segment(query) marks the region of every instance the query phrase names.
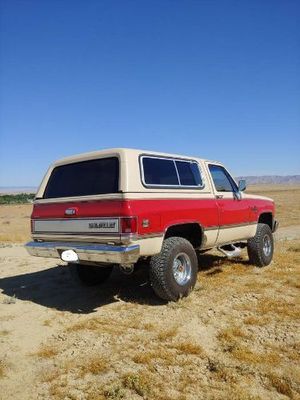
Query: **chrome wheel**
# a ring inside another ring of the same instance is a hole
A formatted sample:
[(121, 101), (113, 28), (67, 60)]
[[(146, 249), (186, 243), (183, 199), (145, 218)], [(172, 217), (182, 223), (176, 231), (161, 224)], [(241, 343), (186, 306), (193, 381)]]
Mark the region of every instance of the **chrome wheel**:
[(269, 235), (264, 235), (263, 240), (263, 252), (266, 257), (268, 257), (271, 253), (272, 249), (272, 245), (271, 240)]
[(192, 268), (191, 265), (191, 261), (188, 255), (184, 253), (179, 253), (175, 258), (173, 264), (173, 275), (175, 280), (178, 285), (183, 286), (188, 282), (190, 281), (191, 277)]
[(272, 261), (274, 249), (274, 241), (271, 229), (267, 224), (258, 223), (256, 232), (255, 236), (249, 239), (247, 245), (247, 249), (250, 263), (259, 267), (263, 267), (269, 265)]

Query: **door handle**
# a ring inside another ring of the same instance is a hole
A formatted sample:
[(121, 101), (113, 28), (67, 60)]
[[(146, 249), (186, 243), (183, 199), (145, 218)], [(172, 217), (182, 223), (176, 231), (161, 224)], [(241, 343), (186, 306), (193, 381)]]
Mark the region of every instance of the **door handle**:
[(221, 199), (225, 196), (221, 195), (216, 195), (215, 198), (217, 199)]

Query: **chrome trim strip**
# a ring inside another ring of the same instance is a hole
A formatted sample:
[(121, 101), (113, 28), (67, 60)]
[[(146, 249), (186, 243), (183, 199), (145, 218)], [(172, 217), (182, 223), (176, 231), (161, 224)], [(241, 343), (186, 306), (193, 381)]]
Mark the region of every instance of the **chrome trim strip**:
[(255, 225), (257, 224), (256, 220), (255, 222), (248, 222), (235, 224), (231, 224), (221, 225), (222, 226), (217, 225), (205, 227), (203, 228), (205, 232), (206, 231), (220, 229), (226, 229), (242, 227), (244, 226)]
[(138, 240), (151, 238), (162, 237), (164, 236), (164, 232), (159, 232), (161, 233), (157, 233), (141, 234), (137, 235), (135, 239)]
[(101, 251), (118, 252), (125, 253), (134, 250), (139, 249), (139, 245), (125, 246), (127, 247), (121, 246), (116, 246), (97, 244), (75, 244), (74, 242), (71, 246), (69, 242), (37, 242), (31, 241), (33, 242), (28, 242), (25, 246), (28, 248), (32, 247), (37, 248), (50, 248), (54, 247), (65, 248), (72, 247), (72, 249), (92, 251)]
[(94, 236), (104, 236), (108, 237), (108, 239), (113, 237), (114, 238), (120, 238), (121, 236), (121, 234), (120, 233), (100, 232), (90, 232), (86, 231), (82, 232), (60, 231), (33, 231), (32, 234), (34, 235), (38, 235), (42, 234), (47, 235), (75, 235)]
[(47, 221), (45, 222), (52, 221), (69, 221), (88, 220), (98, 220), (115, 219), (119, 219), (122, 217), (116, 216), (108, 216), (106, 217), (78, 217), (72, 218), (68, 217), (50, 218), (32, 218), (32, 221)]
[(159, 233), (152, 233), (141, 235), (132, 234), (126, 233), (120, 235), (116, 234), (104, 235), (106, 234), (93, 234), (89, 235), (85, 233), (81, 234), (82, 235), (68, 233), (64, 234), (60, 233), (57, 234), (52, 232), (46, 232), (43, 234), (32, 234), (32, 238), (35, 240), (51, 241), (55, 241), (60, 240), (64, 242), (76, 243), (80, 242), (89, 243), (92, 241), (96, 243), (104, 243), (109, 244), (114, 243), (114, 245), (126, 245), (131, 243), (135, 241), (145, 240), (153, 238), (161, 238), (163, 241), (164, 234), (163, 232)]
[(221, 228), (217, 225), (213, 225), (215, 226), (203, 227), (204, 232), (205, 231), (207, 231), (220, 229)]
[(244, 222), (246, 223), (231, 224), (223, 225), (218, 228), (221, 229), (226, 229), (242, 227), (244, 226), (255, 225), (258, 223), (256, 222)]

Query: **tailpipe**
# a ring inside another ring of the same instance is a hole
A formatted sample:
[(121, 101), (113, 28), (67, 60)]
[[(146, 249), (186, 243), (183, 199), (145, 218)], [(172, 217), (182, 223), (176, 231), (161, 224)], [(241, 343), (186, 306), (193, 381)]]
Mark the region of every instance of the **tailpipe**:
[(134, 271), (134, 264), (121, 264), (123, 265), (119, 265), (119, 267), (122, 273), (127, 274), (125, 275), (129, 275), (133, 273)]

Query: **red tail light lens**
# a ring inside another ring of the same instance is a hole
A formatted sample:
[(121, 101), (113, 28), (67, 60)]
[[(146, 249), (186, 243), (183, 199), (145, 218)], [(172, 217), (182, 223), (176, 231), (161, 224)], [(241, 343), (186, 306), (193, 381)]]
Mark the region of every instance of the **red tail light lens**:
[(136, 233), (137, 231), (137, 218), (135, 217), (124, 217), (122, 218), (121, 219), (121, 233)]

